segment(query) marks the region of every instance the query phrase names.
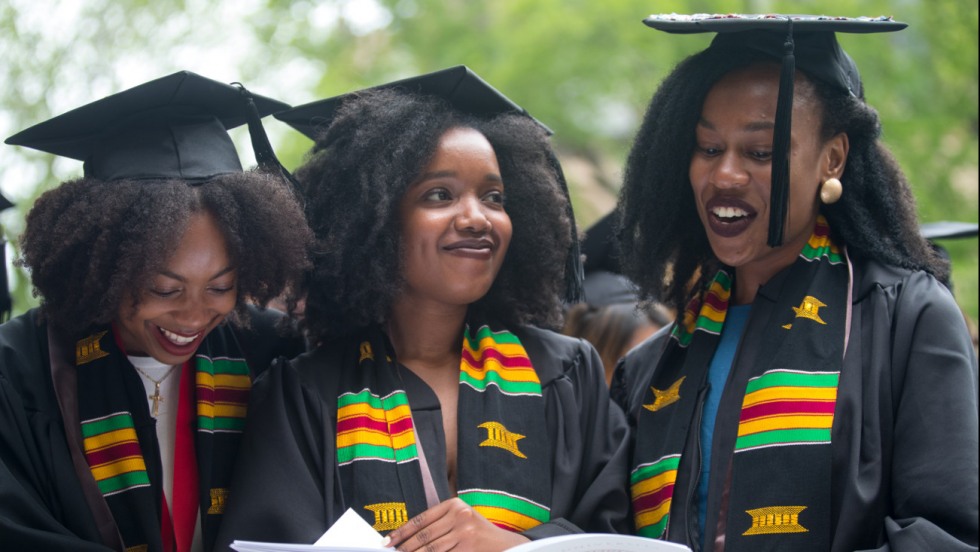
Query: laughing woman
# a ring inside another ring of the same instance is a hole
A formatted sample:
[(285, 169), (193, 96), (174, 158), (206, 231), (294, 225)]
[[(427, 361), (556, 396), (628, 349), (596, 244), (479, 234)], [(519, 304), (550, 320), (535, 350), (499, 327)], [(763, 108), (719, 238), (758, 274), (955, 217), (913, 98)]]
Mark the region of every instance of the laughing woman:
[(685, 543), (694, 549), (735, 551), (976, 550), (978, 441), (977, 362), (958, 306), (941, 282), (948, 270), (919, 235), (912, 193), (903, 174), (881, 142), (878, 114), (865, 103), (856, 65), (838, 46), (834, 32), (894, 31), (904, 26), (888, 19), (672, 16), (648, 18), (648, 25), (672, 32), (718, 31), (710, 48), (683, 61), (655, 94), (629, 158), (621, 203), (626, 271), (648, 295), (660, 295), (663, 284), (681, 316), (673, 325), (629, 354), (616, 373), (611, 390), (636, 428), (632, 480), (635, 521), (640, 534)]
[[(201, 551), (212, 547), (229, 492), (231, 464), (237, 450), (251, 378), (280, 355), (302, 352), (302, 341), (277, 332), (281, 315), (252, 308), (290, 290), (291, 284), (305, 270), (311, 234), (289, 184), (274, 170), (242, 171), (238, 155), (225, 129), (245, 122), (247, 109), (242, 90), (189, 73), (176, 73), (82, 107), (20, 133), (7, 141), (85, 160), (85, 176), (43, 193), (29, 213), (22, 243), (22, 265), (29, 269), (42, 306), (0, 326), (0, 542), (4, 551), (69, 550)], [(285, 105), (255, 96), (253, 119)]]
[[(275, 366), (256, 385), (241, 460), (235, 475), (236, 494), (220, 543), (238, 539), (312, 543), (350, 507), (401, 550), (502, 550), (529, 539), (583, 529), (610, 532), (626, 529), (625, 420), (604, 391), (603, 370), (595, 350), (585, 342), (537, 327), (559, 325), (566, 259), (573, 236), (566, 202), (545, 131), (526, 114), (506, 114), (486, 119), (453, 106), (474, 104), (472, 96), (447, 100), (415, 91), (448, 74), (438, 73), (392, 88), (354, 94), (334, 116), (313, 109), (310, 118), (333, 118), (297, 177), (307, 187), (308, 208), (318, 242), (305, 319), (320, 347), (287, 364)], [(460, 66), (465, 82), (451, 88), (497, 94)]]

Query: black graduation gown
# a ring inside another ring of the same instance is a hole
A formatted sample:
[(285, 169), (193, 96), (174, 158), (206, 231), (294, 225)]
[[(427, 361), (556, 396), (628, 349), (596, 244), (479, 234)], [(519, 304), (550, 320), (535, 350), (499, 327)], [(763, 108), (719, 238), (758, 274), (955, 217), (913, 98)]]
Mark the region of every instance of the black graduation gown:
[[(337, 374), (346, 367), (337, 365), (345, 347), (357, 347), (350, 341), (321, 347), (290, 362), (276, 364), (257, 381), (251, 393), (248, 418), (233, 480), (233, 489), (218, 538), (219, 551), (236, 539), (311, 544), (346, 511), (336, 460), (336, 434)], [(628, 436), (624, 415), (609, 399), (601, 363), (593, 347), (584, 341), (529, 326), (514, 331), (524, 346), (540, 380), (545, 404), (547, 432), (552, 437), (553, 461), (551, 521), (523, 533), (531, 539), (582, 531), (601, 532), (629, 532), (627, 482)], [(441, 501), (450, 498), (445, 463), (445, 445), (440, 408), (435, 393), (406, 369), (403, 376), (419, 441), (425, 446), (427, 461)]]
[[(47, 326), (39, 323), (36, 308), (0, 326), (0, 548), (4, 551), (38, 551), (42, 550), (103, 551), (115, 549), (104, 544), (103, 534), (119, 535), (111, 519), (100, 531), (72, 461), (61, 412), (52, 381)], [(246, 352), (253, 379), (279, 355), (300, 353), (303, 348), (302, 340), (280, 338), (274, 326), (281, 317), (278, 312), (252, 310), (251, 329), (233, 328), (225, 323), (212, 332), (230, 332)], [(109, 510), (101, 496), (95, 496), (100, 508)], [(205, 535), (204, 543), (213, 542), (214, 533)], [(148, 406), (143, 402), (144, 416), (149, 419)], [(75, 343), (66, 343), (67, 350), (74, 351)]]
[[(833, 551), (874, 550), (886, 551), (977, 550), (978, 529), (978, 365), (962, 314), (947, 289), (929, 275), (854, 258), (853, 314), (848, 347), (841, 372), (832, 430), (831, 509)], [(736, 353), (733, 368), (719, 406), (714, 438), (706, 526), (707, 543), (713, 542), (730, 458), (744, 391), (744, 373), (766, 350), (771, 336), (763, 335), (762, 324), (772, 310), (781, 280), (780, 274), (760, 289)], [(668, 327), (634, 350), (618, 366), (611, 393), (624, 408), (631, 425), (635, 425), (640, 405), (672, 326)], [(699, 424), (692, 423), (673, 496), (667, 539), (701, 549), (696, 527), (698, 506), (693, 501), (701, 460), (691, 447), (698, 440)], [(726, 519), (751, 519), (737, 511)], [(740, 380), (739, 392), (730, 384)], [(636, 435), (637, 440), (657, 435)]]

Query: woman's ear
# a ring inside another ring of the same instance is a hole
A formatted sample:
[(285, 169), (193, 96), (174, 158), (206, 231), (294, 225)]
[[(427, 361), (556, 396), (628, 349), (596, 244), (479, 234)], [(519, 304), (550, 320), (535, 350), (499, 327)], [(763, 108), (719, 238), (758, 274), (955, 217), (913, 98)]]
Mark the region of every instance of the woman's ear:
[(846, 163), (849, 147), (849, 139), (846, 133), (842, 132), (836, 135), (826, 142), (824, 146), (824, 169), (823, 180), (830, 178), (839, 178), (843, 173)]

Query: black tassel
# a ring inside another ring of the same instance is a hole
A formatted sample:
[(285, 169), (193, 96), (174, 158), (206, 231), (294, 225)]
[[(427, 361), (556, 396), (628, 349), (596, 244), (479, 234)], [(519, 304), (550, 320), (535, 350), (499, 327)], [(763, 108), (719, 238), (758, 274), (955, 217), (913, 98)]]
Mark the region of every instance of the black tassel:
[(0, 290), (0, 322), (4, 322), (8, 320), (12, 309), (12, 301), (8, 285), (7, 274), (6, 253), (5, 251), (6, 241), (0, 238), (0, 261), (2, 261), (2, 265), (0, 265), (0, 286), (3, 286)]
[(240, 83), (231, 83), (238, 87), (242, 96), (245, 106), (245, 114), (254, 155), (259, 167), (277, 173), (290, 182), (298, 198), (303, 198), (301, 185), (281, 163), (276, 156), (262, 124), (258, 109), (250, 92)]
[(791, 137), (791, 124), (794, 92), (795, 62), (792, 20), (789, 18), (787, 39), (784, 45), (774, 126), (772, 163), (771, 168), (771, 186), (768, 243), (769, 247), (779, 247), (782, 243), (785, 224), (790, 183), (790, 172), (789, 153)]

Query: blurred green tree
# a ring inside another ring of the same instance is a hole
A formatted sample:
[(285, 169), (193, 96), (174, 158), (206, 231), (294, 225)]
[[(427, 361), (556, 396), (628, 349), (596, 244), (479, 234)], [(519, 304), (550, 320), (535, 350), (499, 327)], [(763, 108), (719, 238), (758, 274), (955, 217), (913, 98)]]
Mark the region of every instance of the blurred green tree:
[[(78, 16), (81, 22), (58, 29), (56, 41), (41, 30), (49, 19), (26, 20), (28, 0), (9, 0), (0, 6), (0, 78), (4, 87), (0, 125), (14, 131), (46, 117), (119, 89), (122, 61), (149, 73), (129, 85), (182, 68), (194, 70), (195, 54), (202, 49), (234, 49), (236, 62), (225, 68), (230, 80), (241, 80), (261, 92), (297, 104), (457, 64), (466, 64), (554, 130), (556, 143), (569, 180), (579, 227), (585, 227), (614, 206), (622, 164), (649, 98), (664, 75), (684, 57), (707, 46), (708, 36), (673, 36), (648, 29), (640, 21), (652, 11), (669, 13), (764, 12), (816, 13), (850, 16), (892, 15), (911, 26), (898, 34), (840, 38), (861, 69), (869, 102), (881, 112), (886, 140), (914, 184), (921, 220), (978, 220), (978, 8), (975, 2), (929, 2), (925, 0), (802, 0), (791, 3), (762, 0), (659, 0), (645, 3), (628, 0), (500, 0), (492, 3), (455, 0), (283, 0), (151, 2), (144, 0), (89, 0)], [(25, 151), (0, 153), (0, 184), (11, 178), (31, 180), (42, 189), (66, 178), (66, 169), (46, 156)], [(978, 256), (976, 240), (944, 243), (952, 255), (957, 296), (973, 319), (978, 318)], [(285, 165), (298, 166), (311, 142), (277, 122), (267, 123)], [(7, 239), (16, 235), (31, 197), (16, 197), (20, 212), (5, 217)], [(15, 313), (30, 305), (22, 275), (17, 280)]]

